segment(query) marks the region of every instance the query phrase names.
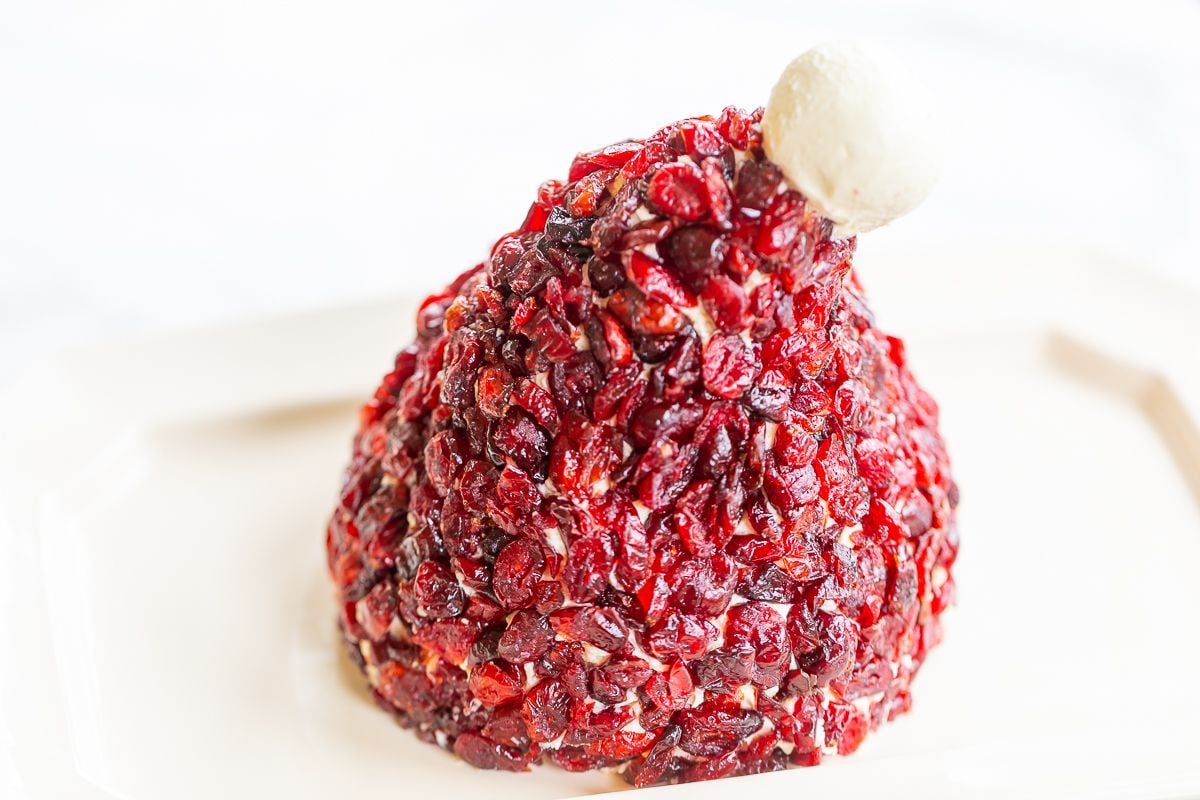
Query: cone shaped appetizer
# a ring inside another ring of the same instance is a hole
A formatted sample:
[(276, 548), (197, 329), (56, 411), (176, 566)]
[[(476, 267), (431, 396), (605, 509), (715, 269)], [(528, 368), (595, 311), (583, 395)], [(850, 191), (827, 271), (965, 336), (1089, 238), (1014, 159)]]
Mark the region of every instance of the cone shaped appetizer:
[(852, 51), (823, 47), (790, 64), (765, 111), (723, 110), (577, 156), (563, 180), (543, 183), (520, 228), (498, 239), (489, 257), (422, 304), (415, 335), (364, 409), (342, 493), (327, 530), (328, 563), (342, 604), (340, 631), (380, 705), (420, 736), (483, 768), (522, 770), (546, 760), (568, 770), (616, 769), (637, 786), (769, 771), (854, 751), (872, 729), (910, 707), (910, 682), (940, 634), (939, 615), (952, 599), (957, 492), (937, 426), (937, 406), (910, 375), (901, 341), (877, 329), (853, 267), (855, 235), (910, 210), (930, 187), (929, 151), (890, 85), (893, 75)]

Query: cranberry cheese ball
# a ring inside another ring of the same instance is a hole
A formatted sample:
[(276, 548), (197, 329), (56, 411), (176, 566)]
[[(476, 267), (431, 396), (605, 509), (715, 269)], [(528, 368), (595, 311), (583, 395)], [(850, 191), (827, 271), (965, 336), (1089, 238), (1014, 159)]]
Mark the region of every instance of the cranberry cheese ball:
[(902, 342), (876, 328), (851, 262), (855, 247), (764, 152), (762, 114), (728, 108), (717, 118), (694, 118), (576, 157), (564, 182), (544, 182), (520, 229), (499, 239), (488, 258), (420, 307), (415, 343), (401, 352), (363, 414), (341, 497), (327, 529), (328, 562), (342, 602), (341, 633), (379, 703), (403, 725), (481, 768), (520, 770), (547, 760), (567, 770), (616, 769), (636, 786), (775, 770), (854, 751), (872, 729), (910, 707), (910, 683), (940, 634), (939, 616), (952, 598), (957, 492), (937, 428), (937, 407), (908, 371)]

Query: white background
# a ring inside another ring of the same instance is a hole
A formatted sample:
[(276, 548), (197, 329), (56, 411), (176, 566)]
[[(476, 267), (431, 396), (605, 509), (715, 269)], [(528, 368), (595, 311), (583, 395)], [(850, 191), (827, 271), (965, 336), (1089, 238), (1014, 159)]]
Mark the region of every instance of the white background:
[(519, 223), (539, 181), (564, 174), (574, 152), (652, 130), (682, 116), (762, 104), (782, 65), (809, 45), (830, 38), (882, 40), (937, 89), (947, 122), (946, 172), (935, 194), (917, 213), (862, 242), (863, 261), (872, 247), (961, 241), (963, 270), (972, 269), (972, 252), (1010, 241), (1079, 244), (1200, 286), (1200, 4), (1191, 0), (1116, 3), (808, 2), (623, 2), (599, 4), (332, 2), (213, 0), (203, 2), (4, 0), (0, 7), (0, 384), (60, 347), (89, 346), (137, 334), (258, 314), (354, 301), (411, 288), (429, 290), (481, 258), (494, 237)]

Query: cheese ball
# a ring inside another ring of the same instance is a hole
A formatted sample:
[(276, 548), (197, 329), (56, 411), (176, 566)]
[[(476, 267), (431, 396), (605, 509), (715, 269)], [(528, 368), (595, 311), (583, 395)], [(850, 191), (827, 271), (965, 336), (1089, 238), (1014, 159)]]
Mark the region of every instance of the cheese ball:
[(544, 182), (519, 229), (497, 240), (489, 257), (420, 306), (413, 343), (402, 351), (363, 412), (341, 495), (326, 531), (328, 563), (341, 602), (340, 632), (379, 704), (407, 728), (484, 769), (524, 770), (545, 760), (567, 770), (613, 769), (638, 786), (783, 769), (854, 751), (872, 730), (910, 707), (910, 683), (940, 635), (939, 616), (953, 599), (957, 493), (939, 431), (937, 405), (909, 373), (903, 344), (877, 328), (853, 268), (856, 239), (841, 237), (763, 152), (761, 113), (731, 108), (577, 156), (564, 181)]

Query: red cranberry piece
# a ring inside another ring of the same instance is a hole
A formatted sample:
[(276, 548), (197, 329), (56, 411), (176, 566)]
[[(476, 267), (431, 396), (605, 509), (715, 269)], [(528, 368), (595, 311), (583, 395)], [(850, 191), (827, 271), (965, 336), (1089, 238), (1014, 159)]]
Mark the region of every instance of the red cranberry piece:
[(599, 366), (589, 352), (578, 352), (566, 360), (553, 365), (550, 375), (551, 390), (558, 409), (564, 413), (570, 412), (585, 413), (600, 382)]
[(717, 630), (708, 620), (672, 611), (651, 629), (648, 639), (651, 653), (660, 658), (666, 659), (676, 657), (688, 662), (703, 655), (709, 644), (717, 637)]
[(453, 573), (445, 566), (437, 562), (427, 561), (418, 568), (414, 581), (414, 590), (417, 601), (424, 615), (436, 619), (457, 616), (465, 609), (466, 598)]
[(395, 593), (397, 587), (390, 581), (383, 581), (375, 586), (360, 602), (362, 627), (366, 635), (373, 640), (380, 640), (386, 635), (396, 616), (397, 610), (397, 603)]
[(617, 416), (616, 424), (620, 424), (637, 405), (646, 392), (646, 382), (641, 376), (641, 365), (632, 363), (627, 366), (613, 370), (604, 385), (597, 391), (593, 403), (593, 419), (604, 420)]
[(615, 585), (624, 591), (635, 592), (645, 583), (649, 567), (649, 541), (645, 527), (632, 502), (623, 492), (611, 492), (601, 499), (590, 504), (589, 515), (599, 528), (613, 532), (616, 536), (618, 558), (614, 570)]
[(764, 256), (774, 256), (785, 253), (791, 249), (802, 235), (805, 204), (803, 199), (798, 193), (790, 191), (777, 196), (761, 220), (758, 236), (754, 244), (755, 251)]
[(630, 331), (643, 336), (660, 336), (678, 333), (684, 326), (684, 316), (673, 306), (643, 295), (635, 289), (627, 288), (616, 292), (609, 298), (607, 307)]
[(842, 422), (844, 429), (851, 431), (858, 431), (863, 427), (867, 420), (870, 399), (867, 388), (862, 382), (855, 380), (850, 380), (839, 386), (833, 397), (833, 406), (834, 412)]
[(639, 497), (642, 503), (654, 511), (662, 511), (669, 507), (682, 493), (692, 475), (698, 450), (692, 445), (677, 445), (665, 441), (649, 448), (639, 463), (639, 471), (646, 474), (638, 484)]
[(755, 664), (754, 651), (747, 644), (737, 644), (713, 651), (691, 664), (696, 674), (696, 685), (701, 687), (704, 691), (725, 694), (730, 694), (738, 691), (738, 687), (748, 684), (754, 674)]
[(630, 769), (628, 777), (636, 787), (647, 787), (668, 778), (676, 765), (674, 750), (679, 745), (682, 735), (682, 731), (679, 725), (669, 725), (663, 730), (657, 742), (640, 762), (636, 762)]
[(738, 574), (734, 561), (723, 553), (718, 552), (710, 558), (694, 558), (684, 559), (677, 563), (669, 577), (674, 603), (681, 611), (715, 617), (722, 613), (728, 606), (736, 587)]
[(724, 173), (724, 166), (721, 161), (715, 158), (706, 158), (701, 163), (701, 170), (703, 174), (708, 204), (712, 221), (722, 228), (732, 227), (729, 223), (731, 214), (733, 210), (733, 197)]
[(749, 113), (734, 107), (726, 107), (718, 119), (718, 128), (721, 133), (735, 147), (742, 150), (748, 150), (761, 146), (762, 138), (758, 115)]
[(795, 467), (780, 464), (773, 458), (768, 458), (763, 481), (763, 487), (770, 502), (778, 509), (786, 514), (816, 500), (819, 496), (819, 486), (815, 471), (812, 466)]
[(853, 663), (858, 641), (857, 626), (843, 615), (819, 609), (815, 613), (818, 633), (818, 647), (808, 652), (797, 655), (799, 667), (810, 678), (811, 686), (815, 688), (827, 685), (830, 681), (842, 676)]
[(516, 749), (493, 742), (480, 735), (468, 732), (460, 735), (455, 739), (453, 747), (456, 754), (477, 768), (510, 771), (526, 771), (532, 758)]
[(717, 506), (713, 503), (714, 485), (712, 481), (704, 480), (691, 484), (679, 499), (673, 517), (675, 527), (687, 549), (695, 555), (706, 557), (714, 554), (728, 541), (731, 531), (723, 530), (717, 519)]
[(482, 736), (498, 744), (522, 750), (528, 750), (531, 742), (527, 729), (518, 709), (509, 708), (497, 712), (480, 732)]
[(486, 501), (486, 508), (496, 523), (513, 535), (522, 534), (526, 520), (537, 511), (542, 501), (542, 497), (537, 487), (529, 476), (511, 464), (506, 464), (500, 473), (493, 490), (493, 496)]
[(551, 432), (556, 432), (559, 422), (559, 413), (554, 400), (550, 393), (529, 379), (521, 379), (515, 386), (511, 394), (512, 404), (526, 411), (543, 428)]
[(695, 441), (700, 445), (699, 464), (702, 472), (715, 478), (724, 476), (740, 455), (741, 449), (749, 434), (750, 422), (744, 409), (734, 403), (718, 402), (712, 404), (695, 432)]
[(609, 761), (599, 754), (580, 747), (566, 746), (560, 746), (559, 748), (548, 751), (547, 755), (555, 765), (568, 772), (583, 772), (601, 768), (608, 765)]
[(696, 686), (686, 665), (676, 659), (666, 673), (655, 673), (646, 684), (646, 694), (653, 703), (660, 708), (674, 711), (686, 707), (691, 700)]
[(493, 419), (502, 417), (509, 406), (509, 397), (514, 380), (512, 373), (502, 365), (493, 365), (482, 368), (479, 373), (476, 385), (476, 404), (483, 413)]
[(649, 447), (657, 441), (673, 440), (678, 441), (686, 441), (703, 417), (705, 411), (701, 405), (692, 403), (682, 404), (665, 401), (643, 405), (631, 421), (629, 432), (634, 444), (639, 447)]
[(551, 457), (550, 474), (557, 488), (569, 497), (582, 502), (591, 497), (602, 495), (607, 488), (597, 485), (602, 481), (608, 479), (621, 461), (620, 437), (616, 430), (605, 424), (594, 424), (578, 416), (572, 416), (554, 444)]
[(613, 685), (624, 690), (636, 688), (645, 685), (648, 680), (657, 673), (643, 659), (614, 657), (599, 668)]
[(703, 289), (707, 277), (718, 273), (729, 249), (728, 243), (714, 230), (701, 226), (686, 226), (678, 229), (660, 245), (660, 249), (669, 264), (673, 266), (687, 287), (692, 291), (697, 292)]
[(555, 634), (546, 617), (529, 609), (524, 609), (517, 612), (499, 638), (497, 648), (497, 655), (514, 664), (521, 664), (539, 659), (549, 651), (555, 639)]
[(609, 738), (601, 740), (594, 745), (595, 751), (605, 757), (617, 760), (624, 760), (646, 751), (658, 739), (657, 734), (645, 732), (623, 731), (618, 731)]
[(588, 607), (576, 609), (565, 609), (552, 615), (551, 621), (560, 631), (577, 640), (585, 642), (606, 651), (615, 652), (624, 648), (628, 635), (628, 626), (618, 611), (611, 608)]
[(543, 680), (526, 694), (521, 713), (527, 725), (530, 737), (537, 742), (547, 742), (555, 740), (566, 732), (569, 720), (571, 697), (560, 680)]
[(698, 120), (687, 120), (679, 125), (672, 139), (673, 144), (677, 138), (678, 149), (698, 162), (708, 157), (722, 157), (730, 152), (729, 146), (722, 137), (716, 126), (711, 123)]
[(568, 323), (550, 313), (548, 309), (543, 308), (532, 315), (529, 319), (518, 326), (518, 331), (529, 339), (535, 351), (550, 361), (555, 362), (567, 359), (576, 352), (571, 328)]
[(603, 259), (598, 256), (592, 256), (587, 263), (586, 273), (590, 284), (601, 296), (606, 297), (621, 288), (625, 283), (624, 270), (619, 263)]
[(471, 691), (484, 705), (492, 707), (500, 706), (520, 698), (522, 694), (522, 683), (520, 671), (516, 666), (496, 661), (492, 661), (479, 665), (471, 671), (469, 682)]
[(695, 300), (680, 282), (678, 278), (659, 262), (637, 250), (625, 252), (623, 261), (627, 277), (645, 295), (656, 300), (678, 306), (691, 306), (695, 304)]
[(755, 680), (761, 682), (763, 676), (787, 663), (792, 654), (784, 618), (773, 608), (765, 603), (753, 601), (729, 609), (725, 634), (726, 642), (732, 645), (746, 644), (755, 652)]
[(568, 181), (574, 182), (597, 170), (622, 166), (632, 158), (643, 150), (645, 144), (634, 141), (626, 141), (607, 146), (598, 150), (581, 153), (574, 159), (569, 172)]
[(766, 210), (777, 192), (783, 184), (783, 175), (779, 168), (770, 161), (758, 161), (748, 160), (743, 163), (738, 171), (734, 185), (737, 202), (743, 207), (761, 210)]
[(532, 601), (535, 588), (541, 578), (544, 561), (542, 550), (528, 539), (519, 538), (507, 545), (497, 556), (493, 574), (493, 590), (500, 602), (509, 608), (517, 608), (528, 604)]
[(680, 777), (680, 782), (685, 783), (710, 780), (731, 776), (736, 773), (741, 764), (741, 758), (738, 752), (732, 751), (722, 755), (698, 762), (687, 768)]
[(695, 165), (685, 162), (674, 162), (662, 166), (654, 174), (647, 187), (647, 199), (656, 209), (664, 214), (688, 221), (697, 221), (704, 218), (709, 212), (708, 192), (703, 174)]
[(546, 431), (536, 424), (530, 416), (522, 411), (512, 410), (496, 423), (490, 438), (490, 445), (498, 455), (510, 457), (515, 464), (525, 472), (535, 476), (545, 475), (542, 469), (543, 460), (549, 455), (550, 438)]
[(869, 504), (869, 494), (866, 484), (857, 474), (857, 466), (847, 449), (843, 436), (835, 433), (821, 443), (816, 464), (817, 474), (820, 478), (823, 492), (829, 503), (830, 511), (835, 520), (844, 525), (854, 525), (866, 514)]
[[(579, 216), (575, 216), (565, 208), (557, 207), (552, 210), (544, 226), (545, 239), (550, 242), (561, 244), (578, 244), (587, 240), (595, 219), (589, 216), (595, 205), (581, 203), (580, 198), (576, 195), (573, 211), (582, 212)], [(541, 260), (549, 269), (534, 268), (523, 274), (519, 272), (510, 284), (517, 294), (527, 295), (540, 289), (556, 272), (546, 259)], [(533, 249), (532, 253), (539, 252)]]
[(580, 538), (569, 546), (567, 564), (563, 574), (564, 583), (570, 600), (579, 603), (590, 603), (608, 586), (608, 577), (615, 555), (611, 541), (604, 536), (589, 536)]
[(741, 397), (751, 385), (758, 372), (757, 358), (749, 345), (739, 335), (713, 335), (705, 346), (703, 358), (703, 376), (705, 388), (715, 395), (729, 399), (736, 399)]
[(708, 279), (700, 296), (703, 307), (712, 319), (717, 328), (726, 333), (734, 333), (744, 329), (747, 323), (748, 300), (742, 286), (723, 274), (715, 274)]
[(682, 731), (679, 747), (694, 756), (716, 756), (733, 750), (744, 740), (762, 727), (763, 719), (759, 711), (709, 701), (696, 708), (682, 710), (675, 717)]
[(474, 623), (461, 618), (440, 620), (421, 626), (412, 632), (412, 641), (453, 663), (463, 663), (468, 656), (470, 648), (478, 635), (478, 629)]
[(737, 585), (737, 592), (750, 599), (775, 603), (795, 603), (797, 591), (796, 583), (782, 570), (774, 564), (767, 564), (749, 567), (745, 576)]
[(864, 739), (869, 727), (867, 720), (852, 704), (838, 700), (831, 700), (825, 714), (825, 735), (827, 743), (836, 744), (839, 755), (847, 755), (855, 751)]

